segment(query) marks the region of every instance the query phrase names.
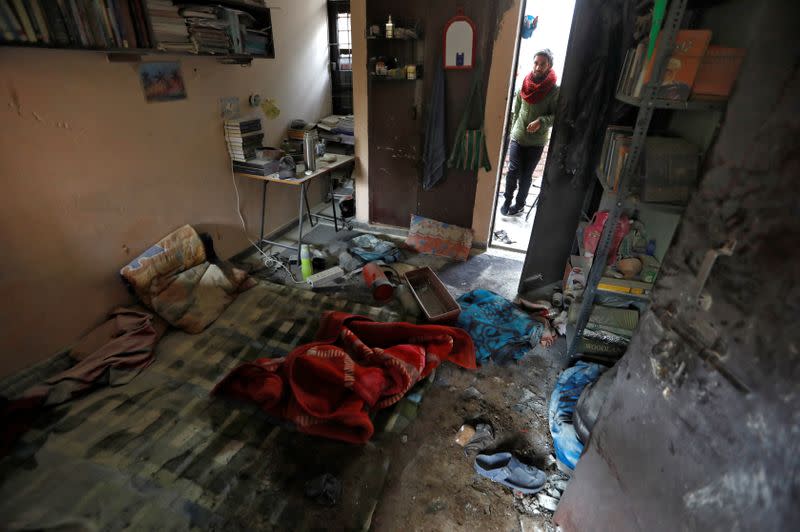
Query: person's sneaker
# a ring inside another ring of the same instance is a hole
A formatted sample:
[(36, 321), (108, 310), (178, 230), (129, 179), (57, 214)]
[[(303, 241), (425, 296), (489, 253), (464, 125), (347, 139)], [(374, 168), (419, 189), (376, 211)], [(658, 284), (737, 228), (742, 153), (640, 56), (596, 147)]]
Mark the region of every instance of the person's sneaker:
[(504, 203), (502, 206), (500, 211), (503, 216), (508, 215), (509, 213), (510, 204), (508, 203)]
[(507, 214), (509, 216), (513, 216), (520, 215), (524, 210), (524, 204), (523, 206), (519, 206), (515, 205), (515, 206), (509, 208)]

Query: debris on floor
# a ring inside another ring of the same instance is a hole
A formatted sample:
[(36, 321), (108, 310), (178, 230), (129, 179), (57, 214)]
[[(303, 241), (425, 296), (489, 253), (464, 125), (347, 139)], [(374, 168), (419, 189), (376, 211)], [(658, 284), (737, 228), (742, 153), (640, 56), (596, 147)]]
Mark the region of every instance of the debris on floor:
[(495, 435), (492, 426), (487, 423), (478, 423), (475, 428), (475, 432), (468, 442), (463, 446), (465, 455), (476, 454), (481, 452), (490, 447), (494, 442)]
[(342, 485), (340, 480), (330, 473), (325, 473), (308, 481), (305, 486), (305, 492), (306, 496), (314, 500), (318, 503), (327, 506), (335, 506), (338, 502), (342, 493)]
[(502, 229), (500, 230), (494, 231), (494, 235), (497, 240), (503, 243), (508, 245), (516, 243), (516, 241), (511, 239), (507, 232)]
[(454, 441), (458, 446), (464, 447), (472, 438), (476, 434), (475, 428), (470, 425), (466, 424), (461, 426), (458, 432)]
[(567, 479), (559, 474), (554, 474), (549, 477), (543, 490), (533, 495), (522, 495), (515, 498), (514, 506), (521, 514), (535, 515), (550, 514), (554, 513), (563, 494), (567, 486)]
[(398, 262), (400, 255), (400, 250), (394, 243), (380, 239), (370, 234), (362, 234), (351, 239), (349, 245), (349, 251), (363, 260), (367, 262), (376, 261), (380, 260), (386, 263)]

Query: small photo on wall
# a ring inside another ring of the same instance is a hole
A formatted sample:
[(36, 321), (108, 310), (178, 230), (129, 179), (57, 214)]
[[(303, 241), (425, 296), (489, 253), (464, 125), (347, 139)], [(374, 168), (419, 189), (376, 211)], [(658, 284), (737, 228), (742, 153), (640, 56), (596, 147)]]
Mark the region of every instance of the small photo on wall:
[(150, 62), (141, 64), (139, 70), (139, 74), (146, 99), (149, 102), (154, 102), (180, 100), (186, 98), (186, 91), (183, 78), (180, 69), (180, 62)]

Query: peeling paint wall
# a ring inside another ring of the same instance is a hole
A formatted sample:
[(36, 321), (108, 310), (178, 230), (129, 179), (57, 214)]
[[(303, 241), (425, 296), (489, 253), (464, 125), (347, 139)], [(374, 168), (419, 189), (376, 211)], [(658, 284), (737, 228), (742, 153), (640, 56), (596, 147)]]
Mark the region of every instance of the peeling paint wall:
[[(180, 101), (146, 104), (135, 64), (109, 63), (102, 53), (0, 47), (0, 173), (4, 189), (0, 201), (0, 238), (4, 258), (0, 274), (0, 328), (0, 375), (7, 374), (56, 353), (102, 320), (106, 313), (129, 300), (116, 274), (120, 268), (154, 241), (186, 222), (212, 234), (219, 254), (227, 257), (248, 247), (236, 211), (230, 164), (221, 128), (218, 98), (238, 95), (244, 110), (251, 92), (275, 100), (282, 113), (275, 121), (265, 120), (265, 142), (278, 146), (291, 118), (314, 120), (330, 112), (326, 1), (272, 1), (277, 59), (254, 61), (252, 68), (221, 64), (211, 58), (173, 57), (181, 62), (188, 98)], [(293, 187), (271, 186), (267, 215), (267, 230), (279, 228), (296, 216), (297, 192)], [(260, 185), (247, 179), (238, 182), (250, 238), (257, 238), (260, 219)], [(313, 197), (321, 198), (318, 186)]]

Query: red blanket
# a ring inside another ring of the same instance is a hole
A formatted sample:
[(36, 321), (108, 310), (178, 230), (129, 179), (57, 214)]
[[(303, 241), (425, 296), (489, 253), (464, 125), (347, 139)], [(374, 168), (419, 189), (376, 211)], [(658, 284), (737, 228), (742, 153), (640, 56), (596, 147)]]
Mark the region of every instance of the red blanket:
[(435, 325), (417, 325), (406, 323), (378, 323), (365, 317), (336, 312), (329, 312), (324, 315), (315, 342), (296, 347), (288, 356), (276, 359), (261, 358), (236, 368), (218, 383), (212, 393), (253, 401), (269, 415), (292, 421), (301, 432), (354, 443), (366, 443), (375, 431), (369, 416), (371, 410), (384, 408), (398, 402), (416, 382), (424, 378), (444, 360), (469, 369), (476, 369), (474, 345), (468, 333), (458, 328)]

